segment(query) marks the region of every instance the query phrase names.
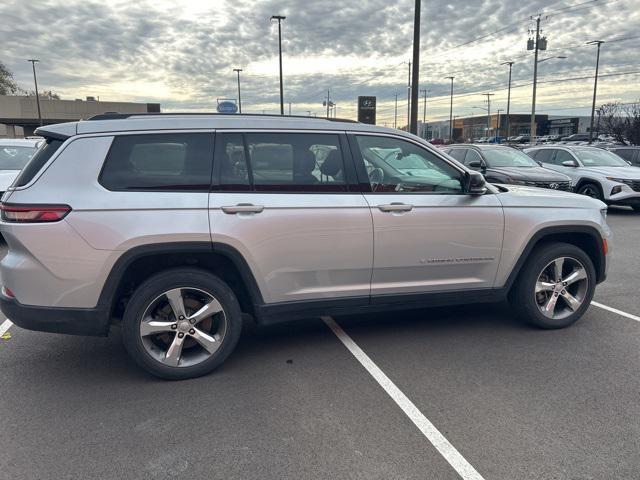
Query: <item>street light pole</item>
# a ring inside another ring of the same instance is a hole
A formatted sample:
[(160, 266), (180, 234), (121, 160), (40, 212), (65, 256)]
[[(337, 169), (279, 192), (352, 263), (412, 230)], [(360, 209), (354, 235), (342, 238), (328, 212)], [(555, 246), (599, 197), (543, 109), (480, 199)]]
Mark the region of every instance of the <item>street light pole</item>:
[(453, 88), (454, 76), (448, 76), (450, 77), (446, 77), (446, 78), (451, 80), (450, 101), (450, 121), (449, 142), (452, 143), (453, 141), (452, 135), (453, 129), (453, 116), (452, 112), (453, 104)]
[(512, 69), (514, 62), (509, 60), (508, 62), (504, 62), (500, 65), (508, 65), (509, 67), (508, 93), (507, 105), (506, 116), (507, 114), (506, 127), (506, 134), (507, 142), (510, 135), (510, 99), (511, 93), (512, 73)]
[(395, 97), (395, 101), (394, 120), (394, 129), (398, 128), (397, 127), (397, 117), (398, 99), (398, 95), (396, 92)]
[(281, 26), (281, 22), (287, 17), (279, 15), (275, 15), (271, 17), (271, 20), (277, 20), (278, 24), (278, 31), (279, 53), (279, 62), (280, 84), (280, 105), (281, 115), (284, 115), (284, 110), (283, 87), (283, 79), (282, 56), (282, 43)]
[(498, 142), (498, 137), (501, 137), (500, 132), (501, 128), (499, 127), (501, 126), (500, 122), (501, 118), (500, 117), (500, 113), (504, 110), (502, 109), (497, 109), (497, 123), (495, 139), (497, 144)]
[(29, 59), (28, 61), (32, 63), (33, 74), (34, 78), (35, 90), (36, 99), (38, 115), (39, 125), (42, 126), (43, 124), (41, 112), (40, 102), (38, 89), (36, 71), (35, 67), (35, 63), (37, 63), (40, 61), (37, 59)]
[(421, 0), (415, 0), (414, 17), (414, 29), (413, 52), (413, 67), (412, 78), (411, 101), (411, 115), (409, 131), (413, 134), (417, 134), (418, 112), (419, 67), (420, 65), (420, 27), (421, 5)]
[(596, 65), (594, 87), (593, 98), (591, 116), (590, 122), (589, 139), (589, 144), (591, 144), (593, 139), (594, 120), (597, 92), (597, 88), (599, 65), (599, 61), (601, 44), (605, 42), (601, 40), (596, 40), (594, 41), (587, 42), (587, 45), (597, 45), (597, 52)]
[(239, 113), (242, 114), (241, 94), (240, 79), (240, 73), (243, 69), (241, 69), (237, 68), (232, 70), (237, 73), (237, 83), (238, 97), (238, 101)]
[(410, 129), (410, 121), (411, 99), (411, 68), (412, 62), (408, 62), (408, 75), (407, 96), (407, 102), (408, 100), (407, 109), (407, 133)]

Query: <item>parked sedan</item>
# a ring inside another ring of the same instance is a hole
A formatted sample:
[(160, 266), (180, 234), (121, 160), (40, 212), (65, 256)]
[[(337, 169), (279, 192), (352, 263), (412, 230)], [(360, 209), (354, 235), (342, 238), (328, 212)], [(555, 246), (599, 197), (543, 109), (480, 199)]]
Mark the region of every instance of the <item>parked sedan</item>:
[(35, 153), (41, 141), (32, 139), (0, 139), (0, 195), (5, 192), (15, 179), (19, 173)]
[(616, 205), (631, 206), (635, 211), (640, 211), (640, 168), (632, 166), (627, 162), (612, 152), (595, 147), (583, 146), (556, 145), (547, 147), (533, 147), (524, 151), (546, 167), (570, 176), (577, 192), (600, 200), (610, 205)]
[(448, 147), (445, 152), (470, 168), (481, 171), (488, 182), (495, 183), (524, 185), (568, 191), (572, 191), (571, 179), (566, 175), (542, 167), (526, 154), (519, 150), (511, 147), (495, 145), (465, 145), (461, 144)]

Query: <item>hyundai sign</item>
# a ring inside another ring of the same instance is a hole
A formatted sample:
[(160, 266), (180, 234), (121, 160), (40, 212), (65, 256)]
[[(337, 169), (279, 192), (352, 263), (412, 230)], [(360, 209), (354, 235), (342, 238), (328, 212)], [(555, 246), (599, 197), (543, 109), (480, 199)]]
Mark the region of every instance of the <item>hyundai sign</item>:
[(238, 109), (237, 104), (233, 101), (227, 100), (223, 100), (218, 102), (218, 104), (217, 109), (218, 113), (227, 114), (233, 114), (237, 113)]
[(358, 96), (358, 121), (362, 123), (372, 124), (375, 125), (376, 123), (376, 96)]

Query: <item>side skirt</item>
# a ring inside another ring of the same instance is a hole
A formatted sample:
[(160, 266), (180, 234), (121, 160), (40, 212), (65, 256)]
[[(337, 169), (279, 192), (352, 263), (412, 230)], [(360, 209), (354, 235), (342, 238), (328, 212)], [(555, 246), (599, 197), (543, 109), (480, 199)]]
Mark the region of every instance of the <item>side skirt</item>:
[(365, 296), (305, 301), (285, 302), (257, 305), (255, 310), (257, 323), (267, 325), (324, 315), (335, 315), (362, 314), (389, 311), (405, 310), (479, 303), (495, 303), (506, 300), (508, 289), (484, 289), (390, 295)]

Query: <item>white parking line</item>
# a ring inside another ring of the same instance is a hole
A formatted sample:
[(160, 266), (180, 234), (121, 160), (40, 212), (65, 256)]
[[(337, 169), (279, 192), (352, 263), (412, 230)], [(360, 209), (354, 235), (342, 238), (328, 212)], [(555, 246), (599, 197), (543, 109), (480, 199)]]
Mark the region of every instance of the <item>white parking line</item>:
[(13, 324), (10, 320), (5, 320), (0, 326), (0, 337), (6, 333)]
[(640, 322), (640, 317), (620, 310), (594, 301), (593, 300), (590, 304), (605, 310), (606, 310), (636, 321)]
[(475, 469), (418, 409), (415, 405), (386, 375), (331, 317), (322, 317), (322, 319), (344, 345), (402, 410), (445, 459), (464, 480), (485, 480)]

